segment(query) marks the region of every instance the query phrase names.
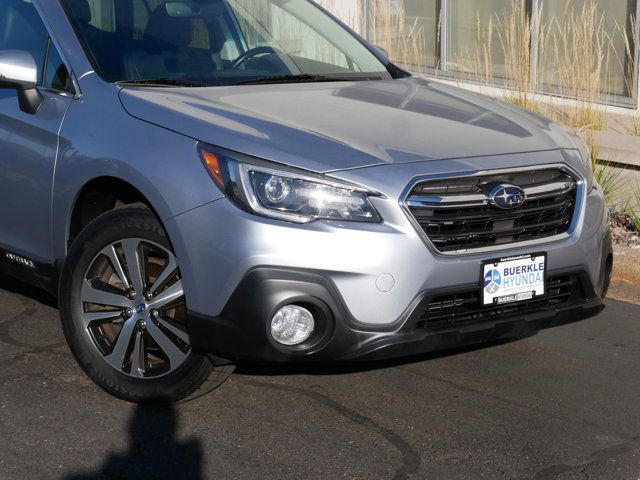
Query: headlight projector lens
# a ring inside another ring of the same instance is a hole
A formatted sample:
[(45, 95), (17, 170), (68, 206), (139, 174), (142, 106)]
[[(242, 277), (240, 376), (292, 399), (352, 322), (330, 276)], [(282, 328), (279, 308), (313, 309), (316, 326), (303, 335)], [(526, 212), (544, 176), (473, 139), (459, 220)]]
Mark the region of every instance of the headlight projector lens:
[(270, 203), (277, 205), (283, 203), (288, 199), (291, 190), (288, 182), (284, 178), (276, 176), (271, 176), (265, 184), (265, 194)]
[(314, 330), (315, 324), (314, 318), (310, 311), (298, 305), (287, 305), (279, 310), (272, 319), (271, 324), (271, 335), (277, 342), (283, 345), (290, 346), (299, 345), (308, 339), (312, 334)]

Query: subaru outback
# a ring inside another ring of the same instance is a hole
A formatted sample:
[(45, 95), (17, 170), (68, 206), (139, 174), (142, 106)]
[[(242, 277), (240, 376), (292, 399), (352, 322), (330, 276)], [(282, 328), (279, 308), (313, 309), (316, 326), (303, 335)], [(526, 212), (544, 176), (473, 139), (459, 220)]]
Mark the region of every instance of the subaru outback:
[(408, 73), (311, 0), (0, 0), (0, 264), (3, 272), (46, 289), (58, 298), (64, 335), (81, 368), (104, 390), (122, 399), (138, 402), (176, 402), (198, 396), (223, 382), (237, 362), (372, 361), (533, 334), (539, 330), (592, 317), (602, 310), (612, 268), (612, 250), (603, 193), (593, 176), (589, 151), (582, 141), (551, 122), (516, 107)]

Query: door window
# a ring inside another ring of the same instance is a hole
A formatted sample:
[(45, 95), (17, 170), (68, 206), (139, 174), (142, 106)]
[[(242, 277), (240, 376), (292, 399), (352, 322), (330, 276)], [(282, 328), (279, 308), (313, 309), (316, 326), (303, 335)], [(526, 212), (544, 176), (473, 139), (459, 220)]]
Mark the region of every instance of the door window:
[(73, 93), (73, 85), (67, 68), (53, 42), (49, 38), (48, 45), (48, 51), (46, 59), (46, 63), (43, 75), (42, 85), (43, 87), (59, 91)]
[(22, 50), (31, 53), (36, 63), (38, 70), (38, 85), (55, 90), (68, 92), (72, 92), (72, 85), (68, 71), (58, 51), (50, 39), (46, 28), (33, 4), (29, 1), (21, 0), (0, 0), (0, 50)]
[(25, 50), (32, 54), (38, 67), (38, 71), (42, 73), (44, 63), (48, 37), (47, 31), (35, 8), (31, 2), (26, 2), (23, 0), (0, 0), (0, 50)]

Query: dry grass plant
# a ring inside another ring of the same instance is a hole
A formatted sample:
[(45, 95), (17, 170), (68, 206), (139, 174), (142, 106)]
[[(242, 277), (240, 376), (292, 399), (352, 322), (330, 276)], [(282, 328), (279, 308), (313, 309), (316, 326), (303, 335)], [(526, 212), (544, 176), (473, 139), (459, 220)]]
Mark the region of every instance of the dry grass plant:
[(424, 28), (419, 22), (417, 18), (412, 22), (408, 21), (403, 5), (392, 0), (370, 0), (369, 35), (372, 42), (386, 50), (393, 61), (403, 67), (415, 72), (424, 71), (426, 67), (425, 62), (427, 51)]

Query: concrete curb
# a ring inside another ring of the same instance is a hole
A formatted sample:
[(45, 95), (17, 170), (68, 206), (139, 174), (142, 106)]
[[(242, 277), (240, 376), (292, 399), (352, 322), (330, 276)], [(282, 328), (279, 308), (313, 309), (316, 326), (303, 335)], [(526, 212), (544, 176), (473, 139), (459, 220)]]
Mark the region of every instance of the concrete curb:
[(631, 169), (640, 169), (640, 137), (620, 133), (611, 131), (604, 131), (602, 132), (591, 132), (582, 134), (583, 139), (588, 140), (589, 135), (593, 136), (594, 141), (598, 147), (599, 160), (605, 161), (609, 161), (624, 165)]
[(640, 305), (640, 249), (636, 249), (619, 247), (614, 247), (614, 271), (609, 296), (614, 299), (636, 304)]

